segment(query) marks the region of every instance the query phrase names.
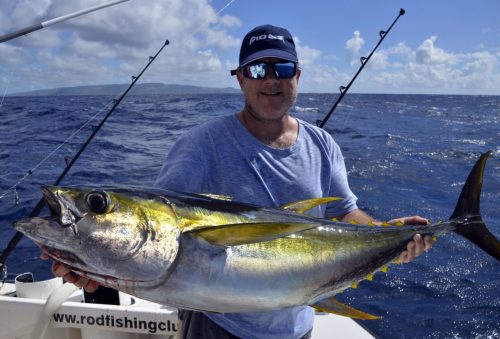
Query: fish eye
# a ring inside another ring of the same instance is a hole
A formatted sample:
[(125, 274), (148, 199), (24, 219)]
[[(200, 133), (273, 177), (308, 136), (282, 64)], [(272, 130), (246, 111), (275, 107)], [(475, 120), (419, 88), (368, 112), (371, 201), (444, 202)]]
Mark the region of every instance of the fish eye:
[(107, 193), (102, 191), (93, 191), (89, 193), (88, 193), (85, 198), (85, 202), (87, 206), (90, 210), (91, 211), (97, 214), (102, 214), (107, 212), (108, 210), (110, 205), (110, 201), (109, 197)]

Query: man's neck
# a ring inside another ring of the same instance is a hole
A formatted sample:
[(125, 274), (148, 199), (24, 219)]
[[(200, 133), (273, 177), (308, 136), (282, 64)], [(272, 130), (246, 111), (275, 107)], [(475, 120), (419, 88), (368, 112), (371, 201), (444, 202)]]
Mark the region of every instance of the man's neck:
[(251, 134), (255, 136), (259, 140), (270, 147), (282, 149), (292, 146), (296, 141), (298, 134), (298, 123), (296, 119), (291, 117), (287, 114), (286, 114), (278, 119), (272, 120), (268, 120), (260, 119), (253, 114), (249, 110), (245, 109), (237, 114), (238, 118)]

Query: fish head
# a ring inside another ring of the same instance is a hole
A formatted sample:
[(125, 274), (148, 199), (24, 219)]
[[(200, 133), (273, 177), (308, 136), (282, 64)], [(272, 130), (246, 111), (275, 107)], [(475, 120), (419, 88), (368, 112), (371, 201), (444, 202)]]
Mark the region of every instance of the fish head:
[(117, 284), (149, 282), (164, 278), (177, 255), (179, 243), (178, 239), (179, 235), (175, 213), (170, 205), (156, 195), (138, 194), (131, 190), (108, 188), (83, 188), (44, 186), (41, 190), (51, 213), (49, 217), (37, 217), (20, 220), (13, 226), (28, 237), (49, 254), (51, 258), (73, 268), (76, 272), (113, 287)]

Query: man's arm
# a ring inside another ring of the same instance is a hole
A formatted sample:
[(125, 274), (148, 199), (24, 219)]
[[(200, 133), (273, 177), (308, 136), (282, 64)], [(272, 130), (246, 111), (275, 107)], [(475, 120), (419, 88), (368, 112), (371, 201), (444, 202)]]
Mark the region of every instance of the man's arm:
[[(420, 234), (416, 234), (413, 238), (413, 240), (408, 243), (406, 250), (403, 251), (399, 257), (399, 261), (402, 263), (407, 263), (412, 261), (426, 251), (430, 250), (432, 246), (432, 238), (429, 236), (422, 237)], [(382, 225), (381, 221), (376, 220), (360, 209), (357, 209), (336, 218), (343, 222), (350, 222), (354, 221), (361, 224), (367, 224), (371, 223), (377, 225)], [(428, 220), (419, 216), (413, 216), (409, 217), (404, 217), (393, 219), (388, 221), (389, 224), (394, 225), (401, 223), (403, 224), (424, 225), (429, 224)]]

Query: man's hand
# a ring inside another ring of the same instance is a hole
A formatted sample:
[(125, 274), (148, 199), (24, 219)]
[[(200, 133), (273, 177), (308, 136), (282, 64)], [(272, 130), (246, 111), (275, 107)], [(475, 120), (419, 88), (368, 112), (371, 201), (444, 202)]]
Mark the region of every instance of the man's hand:
[[(432, 239), (429, 235), (422, 238), (421, 234), (416, 234), (413, 238), (413, 240), (409, 242), (406, 249), (401, 254), (398, 259), (400, 263), (407, 263), (413, 261), (417, 256), (421, 255), (424, 251), (428, 251), (432, 246)], [(382, 222), (374, 219), (363, 211), (359, 209), (357, 209), (349, 213), (341, 216), (337, 218), (344, 222), (349, 222), (354, 221), (361, 224), (382, 224)], [(425, 225), (430, 224), (428, 220), (419, 216), (412, 216), (410, 217), (403, 217), (390, 220), (388, 223), (394, 225), (402, 224), (411, 225)]]
[[(94, 281), (84, 277), (78, 275), (72, 271), (66, 266), (62, 264), (57, 262), (52, 262), (52, 273), (58, 277), (62, 277), (66, 281), (73, 284), (78, 287), (83, 288), (87, 292), (91, 293), (96, 291), (99, 285), (98, 283)], [(42, 259), (49, 259), (48, 254), (43, 250), (40, 257)]]
[[(429, 236), (422, 237), (420, 234), (416, 234), (413, 238), (413, 240), (409, 242), (405, 250), (401, 254), (398, 259), (400, 263), (408, 263), (412, 261), (417, 257), (421, 255), (424, 251), (426, 252), (431, 249), (432, 245), (432, 238)], [(394, 225), (400, 224), (423, 225), (429, 224), (429, 221), (427, 219), (417, 216), (410, 217), (406, 217), (394, 219), (389, 221), (388, 223)]]

